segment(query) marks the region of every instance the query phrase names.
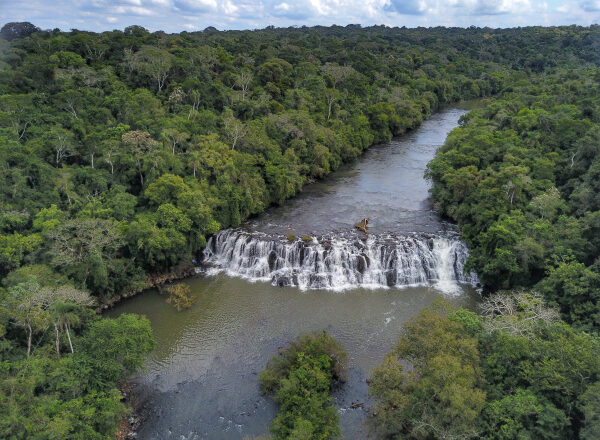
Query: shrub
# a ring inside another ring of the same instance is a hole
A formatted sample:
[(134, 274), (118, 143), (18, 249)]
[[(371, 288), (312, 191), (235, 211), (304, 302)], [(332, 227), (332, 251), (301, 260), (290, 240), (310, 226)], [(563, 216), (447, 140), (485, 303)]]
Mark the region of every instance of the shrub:
[(259, 376), (262, 392), (273, 396), (280, 405), (280, 409), (271, 427), (274, 439), (330, 439), (340, 434), (336, 409), (330, 405), (331, 401), (329, 394), (335, 382), (345, 381), (347, 366), (347, 356), (340, 343), (324, 331), (323, 332), (303, 335), (296, 341), (291, 342), (290, 346), (271, 358), (266, 367)]

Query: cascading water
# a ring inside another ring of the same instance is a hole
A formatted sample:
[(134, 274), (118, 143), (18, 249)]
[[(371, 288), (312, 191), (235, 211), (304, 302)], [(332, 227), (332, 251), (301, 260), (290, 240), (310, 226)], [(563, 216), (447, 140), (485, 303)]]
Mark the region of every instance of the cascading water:
[[(227, 272), (231, 277), (200, 277), (184, 282), (191, 287), (196, 304), (180, 315), (155, 294), (139, 295), (106, 312), (113, 317), (125, 312), (145, 313), (151, 320), (158, 344), (136, 390), (160, 417), (146, 417), (137, 437), (147, 439), (189, 439), (191, 431), (200, 438), (237, 440), (256, 437), (268, 431), (278, 408), (271, 400), (260, 395), (255, 372), (262, 370), (277, 349), (302, 333), (326, 329), (343, 344), (351, 363), (345, 386), (336, 388), (333, 402), (339, 409), (340, 427), (345, 439), (361, 439), (370, 437), (363, 427), (367, 411), (352, 409), (355, 402), (368, 402), (366, 377), (396, 342), (404, 324), (443, 293), (453, 306), (474, 310), (480, 299), (474, 289), (460, 283), (477, 283), (477, 277), (462, 273), (468, 250), (457, 234), (455, 226), (440, 219), (429, 199), (430, 183), (422, 177), (427, 165), (465, 111), (448, 109), (434, 115), (415, 130), (391, 142), (370, 148), (355, 164), (343, 166), (326, 179), (304, 187), (300, 195), (249, 220), (242, 228), (221, 231), (210, 239), (199, 272), (208, 273)], [(354, 223), (367, 216), (371, 218), (368, 235), (354, 231)], [(286, 233), (317, 238), (289, 241)], [(278, 289), (269, 283), (303, 288)], [(346, 289), (344, 293), (311, 289)], [(370, 292), (362, 287), (391, 289)], [(267, 282), (248, 283), (242, 278)]]
[(211, 274), (223, 271), (230, 275), (244, 278), (253, 281), (269, 281), (275, 286), (296, 286), (301, 289), (320, 289), (341, 290), (360, 287), (369, 288), (405, 287), (419, 285), (431, 285), (448, 294), (459, 292), (459, 283), (477, 284), (478, 280), (474, 273), (466, 274), (462, 271), (468, 255), (467, 246), (456, 236), (445, 236), (429, 234), (394, 235), (389, 234), (369, 235), (365, 238), (355, 234), (324, 236), (305, 241), (297, 239), (292, 242), (283, 237), (236, 229), (228, 229), (218, 233), (210, 239), (204, 252), (203, 267)]

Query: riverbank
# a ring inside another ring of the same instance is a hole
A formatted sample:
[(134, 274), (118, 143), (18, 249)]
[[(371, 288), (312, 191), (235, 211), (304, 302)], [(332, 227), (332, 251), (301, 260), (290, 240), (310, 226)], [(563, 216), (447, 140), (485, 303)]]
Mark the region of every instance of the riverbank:
[(112, 298), (109, 302), (103, 304), (96, 309), (96, 311), (101, 313), (113, 307), (122, 301), (142, 293), (150, 289), (159, 288), (163, 285), (170, 282), (182, 280), (190, 277), (196, 274), (196, 266), (192, 264), (179, 266), (169, 273), (154, 275), (146, 279), (141, 287), (133, 289), (116, 297)]
[[(405, 212), (423, 208), (423, 197), (428, 198), (428, 185), (425, 189), (425, 197), (422, 190), (411, 195), (410, 187), (416, 182), (422, 182), (424, 169), (417, 167), (416, 171), (405, 168), (402, 181), (390, 182), (390, 187), (404, 191), (406, 195), (411, 197), (399, 211), (389, 211), (389, 206), (382, 212), (374, 208), (369, 208), (370, 197), (357, 204), (361, 209), (360, 215), (349, 215), (340, 206), (332, 205), (324, 206), (310, 212), (299, 212), (295, 208), (289, 209), (290, 204), (307, 199), (314, 201), (330, 183), (346, 179), (356, 163), (370, 151), (383, 144), (373, 144), (367, 148), (354, 160), (344, 164), (337, 170), (330, 173), (319, 180), (306, 183), (300, 191), (282, 206), (270, 206), (262, 213), (244, 220), (242, 224), (247, 227), (263, 230), (265, 221), (256, 223), (256, 219), (268, 219), (269, 227), (275, 223), (283, 226), (272, 231), (284, 234), (292, 233), (296, 236), (315, 235), (315, 215), (324, 216), (324, 221), (320, 222), (318, 231), (322, 232), (336, 228), (353, 230), (353, 223), (364, 217), (373, 217), (369, 225), (371, 233), (382, 229), (384, 213), (386, 217), (403, 219)], [(178, 266), (167, 273), (149, 276), (144, 282), (142, 286), (128, 291), (115, 297), (98, 307), (97, 311), (102, 312), (115, 306), (122, 301), (167, 283), (186, 279), (196, 274), (196, 266), (191, 264)], [(460, 102), (439, 107), (420, 124), (391, 141), (393, 143), (418, 131), (423, 124), (440, 113), (452, 108), (468, 111), (481, 107), (485, 102), (484, 97)], [(433, 232), (429, 225), (436, 222), (438, 218), (437, 213), (427, 206), (427, 218), (418, 229), (428, 232)], [(414, 232), (414, 222), (405, 230), (399, 230), (399, 222), (387, 223), (388, 229), (398, 232)], [(285, 224), (290, 222), (289, 213), (293, 213), (293, 221), (297, 227), (293, 232)], [(348, 197), (361, 188), (348, 187), (343, 197)], [(385, 173), (386, 163), (382, 161), (383, 166), (378, 172)], [(282, 212), (289, 214), (283, 219), (278, 218)], [(389, 198), (394, 196), (388, 193), (383, 196)]]
[(136, 385), (125, 380), (118, 389), (123, 397), (122, 403), (124, 403), (128, 411), (124, 414), (115, 434), (115, 440), (132, 440), (137, 438), (137, 430), (147, 417), (149, 413), (148, 408), (139, 397), (136, 392)]
[[(458, 290), (451, 294), (439, 289), (434, 281), (415, 287), (367, 289), (362, 286), (346, 289), (343, 294), (333, 290), (281, 288), (262, 281), (251, 282), (242, 278), (220, 274), (185, 278), (195, 302), (190, 309), (178, 313), (155, 288), (129, 299), (105, 312), (109, 318), (124, 313), (142, 313), (150, 319), (158, 345), (146, 364), (146, 371), (131, 379), (137, 386), (135, 392), (150, 414), (137, 429), (139, 439), (190, 438), (217, 440), (241, 439), (265, 434), (276, 413), (276, 404), (260, 394), (257, 376), (271, 356), (301, 333), (325, 329), (345, 346), (350, 358), (350, 380), (334, 396), (334, 404), (339, 410), (341, 430), (346, 438), (366, 438), (363, 426), (367, 411), (351, 406), (356, 402), (369, 402), (366, 379), (395, 341), (404, 323), (441, 295), (445, 295), (454, 305), (474, 309), (480, 298), (471, 285), (456, 283)], [(465, 111), (450, 109), (435, 114), (418, 129), (389, 143), (372, 148), (352, 165), (337, 171), (328, 178), (309, 186), (304, 192), (281, 207), (270, 209), (244, 226), (246, 231), (313, 230), (318, 231), (339, 220), (345, 230), (351, 230), (359, 207), (392, 214), (373, 219), (372, 234), (393, 230), (404, 231), (390, 235), (390, 240), (397, 243), (395, 253), (403, 251), (409, 257), (410, 249), (403, 241), (405, 231), (436, 230), (443, 226), (428, 202), (429, 183), (423, 178), (424, 168)], [(442, 272), (443, 257), (430, 262)], [(251, 266), (265, 260), (248, 258), (244, 264)], [(331, 210), (340, 212), (343, 218), (332, 215)], [(271, 243), (256, 242), (257, 246), (267, 246)], [(249, 246), (242, 239), (239, 246)], [(318, 276), (316, 272), (305, 276)]]

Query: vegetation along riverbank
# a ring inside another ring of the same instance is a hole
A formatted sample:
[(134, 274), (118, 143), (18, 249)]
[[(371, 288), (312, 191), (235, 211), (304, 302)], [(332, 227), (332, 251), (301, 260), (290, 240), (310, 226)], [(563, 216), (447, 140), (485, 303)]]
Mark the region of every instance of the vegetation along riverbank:
[[(597, 335), (599, 318), (598, 185), (600, 26), (532, 27), (515, 29), (346, 27), (274, 28), (252, 31), (150, 32), (140, 26), (105, 32), (41, 30), (28, 23), (9, 23), (0, 30), (0, 353), (0, 438), (111, 438), (124, 411), (116, 384), (139, 368), (154, 345), (148, 319), (130, 314), (109, 320), (93, 312), (123, 294), (145, 287), (145, 280), (185, 267), (206, 244), (206, 237), (295, 196), (305, 184), (324, 177), (371, 146), (416, 127), (440, 106), (461, 100), (494, 96), (488, 105), (467, 115), (429, 167), (435, 201), (442, 214), (456, 221), (472, 252), (470, 262), (490, 291), (525, 287), (540, 293), (531, 297), (513, 296), (511, 314), (499, 309), (487, 319), (460, 312), (427, 312), (417, 320), (440, 320), (443, 334), (456, 345), (431, 344), (429, 353), (411, 353), (401, 341), (393, 354), (410, 360), (421, 375), (402, 373), (390, 357), (385, 365), (396, 370), (388, 389), (423, 390), (416, 401), (427, 395), (463, 395), (450, 388), (434, 388), (445, 360), (458, 367), (454, 383), (468, 394), (472, 405), (464, 409), (449, 397), (448, 411), (424, 419), (404, 412), (405, 405), (393, 403), (392, 426), (383, 433), (386, 438), (458, 438), (505, 433), (505, 438), (594, 438), (598, 421)], [(287, 372), (288, 376), (331, 368), (316, 354)], [(555, 309), (561, 314), (525, 330), (508, 331), (499, 323), (528, 322)], [(373, 391), (382, 403), (390, 400), (380, 386)], [(324, 402), (328, 383), (321, 383), (318, 398)], [(461, 354), (435, 351), (457, 346)], [(518, 413), (503, 422), (508, 410)]]

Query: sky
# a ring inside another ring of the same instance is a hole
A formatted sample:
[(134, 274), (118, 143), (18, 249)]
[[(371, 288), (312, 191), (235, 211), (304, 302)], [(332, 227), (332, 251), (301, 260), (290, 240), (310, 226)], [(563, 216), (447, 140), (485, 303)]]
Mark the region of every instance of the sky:
[(12, 21), (28, 21), (44, 29), (59, 28), (63, 30), (75, 29), (97, 31), (121, 29), (134, 24), (140, 25), (152, 31), (161, 30), (168, 32), (197, 31), (212, 26), (220, 30), (235, 29), (255, 29), (273, 25), (277, 27), (298, 26), (360, 24), (364, 26), (376, 24), (411, 27), (424, 26), (469, 26), (510, 27), (534, 25), (587, 25), (600, 23), (600, 0), (347, 0), (0, 0), (0, 25)]

